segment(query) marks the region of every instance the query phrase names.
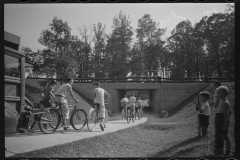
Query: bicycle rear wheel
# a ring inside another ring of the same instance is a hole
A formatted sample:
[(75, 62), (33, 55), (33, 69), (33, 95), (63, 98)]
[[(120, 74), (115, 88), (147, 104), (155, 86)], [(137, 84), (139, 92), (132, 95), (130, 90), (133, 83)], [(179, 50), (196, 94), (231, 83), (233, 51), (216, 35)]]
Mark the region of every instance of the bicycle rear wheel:
[[(51, 118), (52, 116), (50, 112), (51, 111), (47, 112), (46, 112), (40, 115), (39, 120), (39, 127), (42, 132), (46, 134), (48, 134), (52, 133), (56, 131), (60, 123), (60, 118), (61, 120), (59, 112), (56, 111), (55, 113), (56, 113), (57, 118)], [(50, 125), (51, 124), (53, 125)], [(53, 127), (54, 126), (56, 127)]]
[(105, 129), (107, 127), (108, 123), (108, 113), (106, 109), (105, 110), (105, 117), (103, 122)]
[(131, 112), (132, 111), (128, 110), (127, 115), (127, 122), (129, 123), (131, 120)]
[(124, 120), (124, 110), (122, 110), (122, 120)]
[(87, 122), (88, 129), (91, 133), (92, 132), (96, 125), (97, 117), (95, 109), (92, 108), (91, 110), (90, 108), (89, 115)]
[(79, 130), (83, 129), (87, 122), (87, 116), (86, 112), (82, 109), (77, 109), (77, 110), (73, 112), (70, 118), (70, 123), (75, 130)]

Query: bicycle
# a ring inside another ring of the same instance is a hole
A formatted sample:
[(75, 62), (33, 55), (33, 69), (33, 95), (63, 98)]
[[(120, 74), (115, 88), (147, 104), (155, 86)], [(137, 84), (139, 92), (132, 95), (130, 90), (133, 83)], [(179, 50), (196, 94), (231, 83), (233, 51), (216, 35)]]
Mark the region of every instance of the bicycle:
[(132, 109), (128, 108), (130, 107), (132, 106), (130, 106), (128, 107), (127, 116), (127, 122), (130, 123), (131, 119), (134, 123), (134, 115)]
[(135, 107), (135, 121), (138, 116), (138, 120), (142, 119), (141, 118), (140, 111), (140, 107)]
[[(123, 106), (122, 113), (122, 120), (126, 119), (127, 117), (127, 106), (125, 106), (124, 108)], [(126, 105), (127, 105), (127, 104), (126, 103)]]
[[(83, 129), (87, 122), (87, 116), (86, 112), (82, 109), (78, 109), (76, 105), (68, 105), (69, 109), (73, 111), (70, 112), (70, 123), (72, 127), (76, 130), (80, 130)], [(59, 124), (57, 124), (57, 126), (51, 124), (49, 125), (53, 128), (62, 128), (60, 127), (64, 126), (63, 119), (64, 116), (63, 115), (62, 107), (61, 103), (57, 102), (55, 102), (55, 107), (53, 108), (51, 108), (52, 113), (51, 116), (52, 118), (56, 116), (59, 120)], [(73, 102), (77, 103), (78, 102), (68, 100), (68, 102)], [(60, 125), (61, 122), (62, 125)]]
[[(87, 123), (88, 125), (88, 129), (91, 133), (93, 131), (95, 127), (99, 122), (99, 116), (98, 118), (99, 112), (98, 105), (94, 104), (94, 108), (91, 108), (88, 115), (89, 116), (88, 119)], [(105, 107), (105, 117), (103, 121), (104, 128), (106, 128), (108, 124), (108, 113)], [(107, 100), (103, 102), (106, 104), (107, 104), (111, 101), (110, 100), (110, 99)]]
[[(57, 121), (55, 122), (55, 119), (53, 119), (49, 118), (50, 113), (49, 109), (51, 108), (41, 108), (42, 105), (41, 102), (38, 104), (36, 103), (35, 102), (33, 106), (32, 104), (27, 98), (26, 101), (29, 105), (25, 105), (25, 108), (24, 108), (27, 113), (27, 116), (29, 116), (28, 126), (29, 126), (27, 131), (31, 131), (35, 126), (37, 122), (39, 126), (39, 128), (43, 133), (48, 134), (55, 132), (57, 129), (56, 127), (49, 128), (45, 127), (49, 124), (56, 123), (57, 124), (61, 122)], [(23, 131), (18, 129), (19, 132), (21, 133), (25, 132)], [(23, 116), (23, 114), (20, 115)]]

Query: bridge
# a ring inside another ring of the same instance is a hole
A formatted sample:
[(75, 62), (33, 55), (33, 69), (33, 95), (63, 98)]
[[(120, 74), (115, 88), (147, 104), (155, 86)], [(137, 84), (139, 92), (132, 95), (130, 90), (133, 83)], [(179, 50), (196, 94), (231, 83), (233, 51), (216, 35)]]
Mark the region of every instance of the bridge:
[[(113, 113), (121, 112), (120, 101), (125, 94), (126, 96), (127, 91), (148, 91), (149, 95), (149, 102), (151, 109), (157, 114), (160, 110), (164, 110), (168, 111), (172, 109), (195, 94), (202, 90), (215, 81), (228, 82), (234, 82), (234, 77), (207, 77), (203, 78), (195, 77), (184, 77), (176, 79), (171, 78), (151, 77), (114, 77), (110, 78), (83, 78), (74, 80), (73, 89), (87, 98), (93, 101), (93, 92), (94, 88), (92, 84), (95, 81), (100, 82), (100, 86), (104, 89), (111, 94), (112, 99), (110, 103), (106, 105), (107, 110)], [(55, 79), (63, 83), (64, 79)], [(39, 79), (39, 78), (30, 78), (33, 79)], [(40, 78), (45, 79), (47, 78)]]
[[(197, 93), (207, 87), (210, 83), (100, 83), (101, 88), (105, 89), (108, 93), (110, 93), (112, 98), (110, 103), (106, 105), (106, 109), (111, 112), (114, 113), (120, 112), (121, 109), (120, 105), (120, 101), (126, 93), (128, 91), (140, 91), (142, 90), (149, 91), (149, 102), (150, 106), (154, 113), (158, 113), (160, 110), (164, 110), (168, 111), (172, 109), (179, 104), (191, 96)], [(93, 83), (74, 83), (73, 85), (73, 89), (91, 100), (93, 100), (93, 92), (94, 88), (92, 84)]]

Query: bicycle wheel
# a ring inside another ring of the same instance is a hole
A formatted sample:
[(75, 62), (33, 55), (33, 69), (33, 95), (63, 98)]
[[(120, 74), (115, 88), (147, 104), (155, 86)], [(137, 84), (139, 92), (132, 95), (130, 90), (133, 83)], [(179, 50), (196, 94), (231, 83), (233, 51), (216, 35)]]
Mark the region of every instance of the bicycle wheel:
[(134, 122), (134, 114), (131, 110), (132, 121)]
[(78, 109), (72, 113), (70, 119), (70, 123), (75, 130), (79, 130), (83, 129), (87, 122), (87, 116), (86, 112), (82, 109)]
[(105, 118), (103, 122), (104, 126), (104, 128), (106, 128), (108, 124), (108, 113), (106, 109), (105, 110)]
[(127, 115), (127, 122), (129, 123), (131, 120), (131, 112), (132, 111), (128, 110)]
[(122, 120), (124, 120), (124, 108), (122, 111)]
[[(48, 134), (52, 133), (56, 131), (60, 123), (60, 118), (61, 120), (59, 112), (56, 112), (57, 118), (51, 119), (51, 114), (50, 112), (46, 112), (42, 114), (41, 114), (39, 118), (39, 127), (42, 132), (46, 134)], [(52, 126), (49, 125), (52, 124)], [(53, 127), (54, 126), (56, 127)]]
[(92, 132), (96, 125), (96, 122), (97, 118), (96, 120), (97, 117), (95, 109), (92, 108), (91, 110), (90, 108), (89, 115), (87, 122), (88, 129), (91, 133)]
[[(49, 123), (49, 126), (53, 128), (56, 128), (57, 126), (57, 122), (59, 121), (60, 124), (61, 121), (61, 117), (58, 111), (58, 110), (53, 109), (49, 109), (49, 111), (50, 113), (45, 116), (49, 116), (45, 118), (47, 118), (51, 120), (52, 122), (53, 123)], [(60, 120), (59, 120), (56, 119), (60, 118)], [(59, 128), (60, 125), (58, 127)]]
[(28, 125), (30, 126), (30, 131), (33, 129), (36, 123), (37, 118), (38, 120), (38, 116), (36, 113), (35, 115), (31, 114), (30, 116)]

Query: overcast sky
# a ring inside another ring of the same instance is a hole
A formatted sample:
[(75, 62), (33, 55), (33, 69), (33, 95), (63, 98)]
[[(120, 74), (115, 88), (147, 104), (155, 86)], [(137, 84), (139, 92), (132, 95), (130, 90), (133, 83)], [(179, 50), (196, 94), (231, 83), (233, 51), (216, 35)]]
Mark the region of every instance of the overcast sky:
[(204, 15), (210, 15), (213, 13), (222, 12), (225, 10), (227, 3), (174, 3), (156, 3), (152, 4), (146, 3), (137, 4), (135, 3), (131, 4), (127, 3), (105, 4), (95, 4), (88, 3), (84, 4), (5, 4), (4, 9), (4, 30), (21, 37), (21, 45), (30, 48), (34, 51), (45, 48), (38, 41), (41, 32), (46, 29), (49, 29), (49, 25), (55, 16), (65, 22), (66, 21), (71, 29), (71, 34), (79, 36), (78, 28), (85, 25), (89, 27), (100, 22), (106, 26), (106, 33), (109, 34), (112, 30), (112, 22), (114, 17), (121, 11), (130, 17), (129, 19), (134, 30), (136, 29), (138, 20), (145, 14), (150, 14), (152, 19), (156, 22), (160, 23), (160, 27), (167, 27), (167, 31), (166, 36), (169, 36), (172, 29), (180, 22), (187, 19), (191, 21), (192, 23), (199, 22)]

